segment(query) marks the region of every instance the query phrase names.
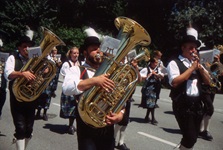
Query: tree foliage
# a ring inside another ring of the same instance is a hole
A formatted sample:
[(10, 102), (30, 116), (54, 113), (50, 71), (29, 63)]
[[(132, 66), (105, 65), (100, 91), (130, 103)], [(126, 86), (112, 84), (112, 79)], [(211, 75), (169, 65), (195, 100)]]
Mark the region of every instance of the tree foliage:
[(222, 0), (214, 0), (210, 1), (206, 0), (170, 0), (166, 1), (160, 0), (152, 0), (148, 1), (142, 0), (117, 0), (113, 1), (101, 0), (48, 0), (44, 1), (32, 0), (6, 0), (8, 1), (1, 0), (0, 23), (0, 38), (2, 38), (6, 50), (9, 49), (14, 48), (14, 44), (21, 34), (24, 34), (26, 29), (26, 25), (30, 26), (33, 31), (34, 29), (36, 44), (40, 38), (39, 26), (44, 26), (48, 28), (58, 35), (67, 45), (67, 49), (72, 46), (80, 46), (83, 42), (84, 35), (82, 30), (86, 27), (91, 27), (101, 34), (116, 37), (118, 32), (114, 25), (114, 19), (119, 16), (126, 16), (136, 21), (144, 27), (151, 36), (152, 42), (149, 46), (151, 50), (156, 49), (161, 50), (165, 60), (165, 56), (171, 55), (171, 51), (186, 30), (187, 25), (191, 21), (199, 33), (199, 38), (208, 45), (222, 44), (223, 36), (222, 22), (223, 18), (222, 12), (223, 7)]
[(219, 44), (223, 42), (223, 21), (222, 23), (223, 18), (222, 14), (223, 8), (222, 10), (223, 2), (220, 0), (215, 0), (211, 1), (203, 0), (189, 0), (191, 1), (183, 0), (179, 0), (173, 7), (171, 14), (168, 20), (168, 29), (171, 33), (175, 35), (175, 39), (180, 39), (185, 33), (188, 26), (189, 22), (192, 22), (194, 28), (198, 31), (199, 35), (199, 39), (203, 41), (205, 44), (211, 48), (213, 48), (213, 45)]
[[(2, 37), (5, 43), (7, 43), (9, 46), (5, 48), (9, 49), (14, 48), (14, 44), (18, 39), (20, 36), (24, 35), (28, 25), (32, 30), (37, 31), (38, 31), (39, 27), (42, 26), (50, 27), (57, 23), (56, 17), (56, 10), (49, 5), (48, 1), (28, 0), (12, 0), (10, 1), (4, 1), (0, 3), (4, 5), (4, 10), (0, 12), (0, 21), (1, 19), (0, 28), (0, 34)], [(35, 36), (39, 36), (38, 34)]]

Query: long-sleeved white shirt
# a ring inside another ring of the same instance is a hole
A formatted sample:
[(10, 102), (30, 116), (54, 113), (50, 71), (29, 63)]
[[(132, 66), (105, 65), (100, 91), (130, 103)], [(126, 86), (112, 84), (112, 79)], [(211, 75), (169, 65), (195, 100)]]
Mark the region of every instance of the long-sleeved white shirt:
[[(72, 67), (66, 71), (66, 75), (64, 79), (63, 86), (62, 84), (63, 93), (66, 95), (78, 95), (84, 92), (82, 91), (80, 91), (77, 87), (77, 86), (81, 80), (80, 77), (81, 72), (80, 71), (80, 67), (78, 66), (74, 66)], [(87, 68), (87, 73), (89, 78), (92, 78), (94, 76), (95, 72), (95, 71), (88, 69)], [(83, 66), (87, 67), (91, 67), (89, 65), (85, 63)]]
[[(8, 78), (10, 74), (14, 71), (16, 70), (14, 70), (15, 68), (15, 57), (12, 55), (10, 55), (6, 61), (5, 66), (4, 75), (7, 80), (11, 80)], [(27, 62), (27, 59), (24, 59), (21, 55), (20, 53), (19, 56), (21, 59), (23, 63), (24, 66)]]

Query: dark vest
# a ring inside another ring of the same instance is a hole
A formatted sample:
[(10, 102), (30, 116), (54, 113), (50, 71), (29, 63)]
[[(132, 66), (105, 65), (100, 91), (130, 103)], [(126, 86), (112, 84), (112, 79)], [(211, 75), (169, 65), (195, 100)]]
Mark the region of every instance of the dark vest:
[[(23, 66), (23, 63), (20, 57), (19, 58), (19, 53), (17, 52), (13, 54), (12, 54), (15, 58), (15, 66), (14, 70), (16, 71), (20, 71)], [(13, 83), (14, 83), (15, 79), (14, 79), (10, 81), (9, 84), (9, 88), (11, 91), (12, 87)]]
[[(185, 94), (186, 92), (187, 80), (185, 81), (180, 85), (176, 88), (171, 87), (171, 91), (169, 96), (170, 96), (172, 100), (176, 98), (179, 94)], [(188, 78), (191, 80), (194, 79), (198, 79), (198, 83), (197, 84), (199, 92), (201, 92), (201, 75), (199, 71), (195, 72), (198, 74), (190, 74), (192, 75)], [(177, 63), (178, 68), (179, 66), (180, 74), (181, 74), (185, 72), (188, 68), (184, 65), (182, 61), (181, 61), (177, 58), (173, 60)]]

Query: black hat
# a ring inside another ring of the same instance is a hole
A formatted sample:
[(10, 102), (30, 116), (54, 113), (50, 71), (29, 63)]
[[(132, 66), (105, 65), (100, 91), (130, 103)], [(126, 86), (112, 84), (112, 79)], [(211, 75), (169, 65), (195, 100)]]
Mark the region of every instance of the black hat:
[(83, 47), (86, 49), (88, 46), (93, 45), (99, 45), (102, 43), (98, 40), (100, 39), (94, 36), (90, 36), (85, 39)]
[(189, 35), (187, 35), (183, 37), (181, 44), (182, 45), (185, 43), (195, 43), (197, 46), (197, 48), (201, 46), (201, 42), (194, 37), (195, 36)]
[(22, 36), (19, 40), (17, 44), (16, 43), (16, 47), (20, 46), (22, 43), (30, 43), (32, 47), (33, 46), (35, 45), (35, 42), (34, 41), (30, 41), (32, 40), (27, 36)]

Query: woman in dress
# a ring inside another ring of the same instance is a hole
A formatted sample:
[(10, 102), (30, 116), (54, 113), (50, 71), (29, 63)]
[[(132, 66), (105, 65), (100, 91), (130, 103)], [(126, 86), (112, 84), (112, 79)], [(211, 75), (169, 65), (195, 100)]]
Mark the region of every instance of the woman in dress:
[(163, 72), (162, 74), (159, 67), (158, 66), (158, 59), (154, 58), (151, 58), (148, 66), (140, 71), (140, 74), (142, 78), (142, 80), (145, 80), (144, 84), (141, 91), (142, 93), (142, 98), (140, 106), (147, 109), (147, 112), (145, 117), (145, 121), (148, 122), (150, 121), (149, 116), (149, 115), (151, 111), (152, 118), (151, 122), (154, 126), (155, 125), (158, 123), (155, 118), (155, 107), (157, 99), (159, 99), (159, 93), (161, 86), (161, 80), (164, 76)]
[[(61, 96), (61, 102), (60, 117), (65, 119), (69, 119), (69, 124), (68, 133), (70, 134), (74, 134), (75, 130), (75, 126), (74, 128), (73, 124), (76, 117), (75, 114), (76, 105), (77, 105), (75, 97), (73, 95), (69, 96), (64, 95), (62, 91)], [(78, 60), (79, 54), (79, 49), (76, 47), (72, 47), (67, 53), (67, 61), (64, 62), (61, 68), (60, 73), (63, 77), (65, 77), (67, 69), (68, 71), (70, 67), (75, 66), (80, 66), (80, 64)]]

